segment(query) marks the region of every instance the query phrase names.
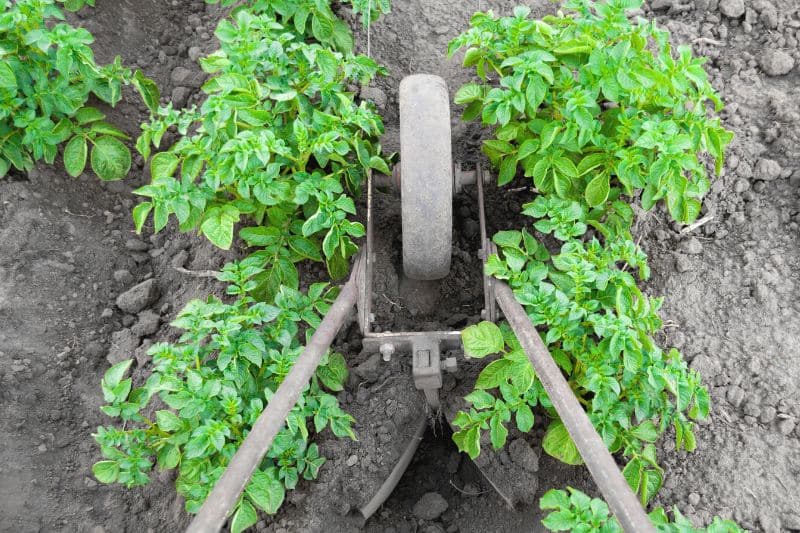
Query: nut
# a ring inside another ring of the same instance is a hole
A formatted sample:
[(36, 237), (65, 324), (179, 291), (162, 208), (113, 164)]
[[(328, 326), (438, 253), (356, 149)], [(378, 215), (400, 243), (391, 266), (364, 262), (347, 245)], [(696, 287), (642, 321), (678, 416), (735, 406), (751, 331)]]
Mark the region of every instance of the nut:
[(392, 356), (395, 352), (395, 346), (390, 343), (384, 343), (380, 345), (379, 350), (382, 355), (383, 361), (387, 362), (391, 361)]

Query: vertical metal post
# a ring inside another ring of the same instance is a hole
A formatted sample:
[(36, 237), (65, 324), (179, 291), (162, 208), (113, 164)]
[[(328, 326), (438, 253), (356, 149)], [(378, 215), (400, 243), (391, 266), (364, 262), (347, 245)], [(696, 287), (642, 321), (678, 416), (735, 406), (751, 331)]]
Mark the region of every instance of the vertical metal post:
[(364, 271), (357, 265), (352, 276), (344, 286), (305, 348), (284, 380), (257, 420), (188, 528), (186, 533), (216, 533), (222, 528), (229, 514), (234, 507), (252, 475), (271, 446), (274, 438), (283, 427), (287, 416), (299, 398), (356, 301), (358, 273)]
[(510, 287), (499, 279), (494, 281), (495, 296), (499, 305), (531, 362), (553, 405), (578, 449), (597, 485), (615, 516), (627, 533), (655, 533), (655, 529), (636, 496), (626, 481), (602, 439), (593, 426), (521, 305), (517, 302)]

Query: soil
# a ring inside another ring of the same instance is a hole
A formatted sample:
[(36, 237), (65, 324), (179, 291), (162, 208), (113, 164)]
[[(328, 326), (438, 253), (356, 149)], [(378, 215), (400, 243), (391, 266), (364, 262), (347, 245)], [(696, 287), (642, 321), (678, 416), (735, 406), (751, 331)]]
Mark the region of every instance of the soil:
[[(651, 0), (644, 14), (671, 29), (675, 43), (688, 43), (711, 60), (705, 66), (725, 101), (724, 124), (736, 134), (721, 178), (716, 179), (703, 209), (711, 221), (686, 233), (659, 210), (639, 216), (636, 234), (649, 255), (653, 274), (647, 292), (665, 296), (663, 345), (678, 346), (708, 384), (714, 404), (711, 420), (697, 428), (697, 452), (676, 452), (670, 437), (661, 441), (659, 455), (668, 472), (656, 504), (677, 506), (700, 526), (715, 514), (736, 519), (747, 529), (769, 532), (800, 530), (800, 497), (795, 489), (800, 477), (800, 287), (800, 97), (800, 6), (793, 0)], [(168, 324), (188, 299), (222, 292), (219, 283), (176, 271), (217, 269), (229, 258), (200, 239), (173, 231), (141, 238), (134, 235), (129, 212), (136, 199), (130, 191), (147, 179), (140, 158), (126, 181), (103, 185), (91, 174), (72, 180), (58, 164), (0, 181), (0, 517), (1, 531), (175, 531), (189, 522), (169, 474), (155, 475), (149, 487), (131, 490), (100, 485), (91, 476), (90, 465), (100, 457), (90, 433), (106, 421), (98, 382), (110, 361), (135, 353), (139, 373), (147, 370), (146, 346), (178, 335)], [(329, 460), (316, 483), (303, 482), (276, 517), (265, 517), (255, 528), (264, 531), (539, 531), (535, 501), (547, 488), (571, 485), (595, 492), (584, 468), (564, 466), (539, 453), (543, 419), (528, 436), (514, 435), (510, 451), (486, 457), (509, 472), (525, 457), (538, 460), (538, 471), (531, 469), (515, 510), (509, 510), (473, 463), (455, 451), (447, 424), (432, 422), (403, 480), (385, 504), (364, 526), (348, 516), (367, 501), (389, 473), (425, 411), (421, 394), (414, 390), (407, 359), (398, 354), (389, 365), (362, 351), (356, 325), (342, 331), (336, 345), (347, 357), (353, 372), (340, 401), (357, 419), (358, 442), (344, 442), (324, 433), (317, 440)], [(200, 0), (104, 0), (71, 20), (94, 33), (97, 59), (108, 62), (117, 54), (157, 81), (166, 99), (181, 105), (199, 102), (202, 75), (195, 58), (214, 49), (213, 28), (225, 11)], [(454, 199), (454, 257), (451, 276), (434, 286), (416, 284), (402, 277), (397, 197), (377, 193), (376, 209), (382, 219), (377, 237), (376, 325), (391, 330), (459, 329), (478, 320), (483, 298), (477, 255), (477, 215), (474, 191), (467, 190)], [(370, 29), (370, 54), (389, 69), (389, 75), (361, 91), (379, 104), (386, 118), (385, 147), (398, 151), (397, 86), (404, 75), (425, 71), (445, 76), (452, 94), (471, 74), (445, 56), (447, 42), (466, 27), (471, 13), (482, 8), (509, 15), (515, 1), (413, 0), (395, 3), (393, 11)], [(517, 223), (509, 218), (528, 199), (526, 191), (488, 189), (487, 212), (491, 231)], [(468, 166), (479, 161), (480, 126), (462, 124), (453, 108), (453, 159)], [(152, 278), (159, 296), (135, 316), (114, 305), (118, 295)], [(444, 412), (452, 412), (477, 369), (459, 357), (459, 372), (445, 379)], [(108, 116), (133, 136), (146, 114), (132, 94)], [(528, 1), (536, 15), (554, 11), (552, 3)], [(359, 30), (356, 45), (366, 52), (367, 36)]]

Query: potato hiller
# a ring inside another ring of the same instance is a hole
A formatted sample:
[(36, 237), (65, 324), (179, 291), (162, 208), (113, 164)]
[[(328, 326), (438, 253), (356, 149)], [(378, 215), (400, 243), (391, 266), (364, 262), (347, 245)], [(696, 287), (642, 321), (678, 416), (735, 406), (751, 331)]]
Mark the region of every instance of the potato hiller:
[[(481, 247), (478, 253), (484, 263), (495, 250), (493, 243), (487, 238), (482, 185), (491, 177), (479, 166), (468, 172), (452, 164), (449, 97), (445, 80), (436, 75), (416, 74), (404, 78), (400, 84), (400, 163), (390, 176), (368, 175), (366, 243), (357, 257), (351, 275), (293, 367), (271, 399), (187, 530), (191, 533), (216, 533), (222, 528), (253, 473), (259, 465), (340, 328), (355, 306), (366, 353), (381, 353), (384, 359), (407, 354), (411, 357), (414, 383), (434, 411), (438, 409), (443, 372), (456, 370), (456, 357), (442, 358), (442, 351), (461, 349), (460, 331), (390, 332), (373, 332), (374, 317), (372, 313), (373, 241), (373, 186), (377, 184), (399, 191), (401, 200), (403, 272), (410, 279), (433, 280), (444, 278), (450, 271), (452, 232), (452, 196), (466, 185), (477, 186)], [(481, 318), (496, 322), (501, 312), (517, 336), (545, 390), (577, 447), (604, 498), (626, 532), (655, 532), (644, 510), (598, 434), (509, 286), (484, 274), (484, 307)], [(400, 480), (414, 453), (427, 423), (423, 417), (416, 433), (382, 487), (369, 503), (358, 511), (368, 519), (382, 504)], [(501, 490), (489, 478), (490, 483), (503, 495)]]

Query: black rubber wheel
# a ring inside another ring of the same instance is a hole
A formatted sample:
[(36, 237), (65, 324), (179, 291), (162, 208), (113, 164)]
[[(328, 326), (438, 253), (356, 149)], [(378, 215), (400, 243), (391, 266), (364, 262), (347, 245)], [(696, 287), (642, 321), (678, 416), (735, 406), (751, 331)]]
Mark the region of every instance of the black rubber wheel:
[(411, 279), (430, 280), (441, 279), (449, 273), (451, 261), (452, 222), (453, 168), (452, 164), (449, 97), (445, 80), (439, 76), (424, 74), (416, 74), (405, 78), (400, 82), (399, 99), (400, 108), (401, 196), (403, 255), (404, 274)]

